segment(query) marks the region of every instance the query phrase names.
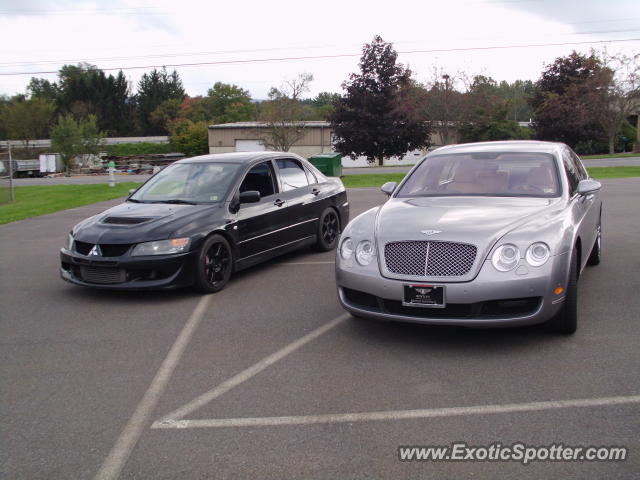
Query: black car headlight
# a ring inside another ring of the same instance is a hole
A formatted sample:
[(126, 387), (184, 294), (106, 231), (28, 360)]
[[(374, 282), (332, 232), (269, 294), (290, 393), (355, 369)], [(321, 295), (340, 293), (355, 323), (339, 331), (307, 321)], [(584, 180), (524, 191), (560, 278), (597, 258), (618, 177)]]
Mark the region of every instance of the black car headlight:
[(70, 232), (67, 237), (63, 246), (64, 249), (71, 251), (73, 246), (74, 238), (71, 232)]
[(135, 246), (130, 256), (139, 256), (162, 255), (174, 254), (181, 253), (188, 250), (190, 243), (190, 238), (179, 238), (164, 240), (141, 243)]

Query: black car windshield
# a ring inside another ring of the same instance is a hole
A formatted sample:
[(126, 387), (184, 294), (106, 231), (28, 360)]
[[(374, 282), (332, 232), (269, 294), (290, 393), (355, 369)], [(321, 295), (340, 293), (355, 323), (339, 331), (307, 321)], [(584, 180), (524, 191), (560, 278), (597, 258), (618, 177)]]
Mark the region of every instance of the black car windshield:
[(535, 197), (556, 197), (561, 194), (555, 160), (549, 153), (526, 153), (484, 152), (475, 153), (440, 155), (426, 158), (399, 189), (396, 197), (434, 196), (512, 196)]
[(216, 203), (224, 200), (229, 188), (240, 168), (240, 164), (222, 163), (177, 163), (166, 168), (157, 174), (130, 197), (130, 201), (150, 203)]

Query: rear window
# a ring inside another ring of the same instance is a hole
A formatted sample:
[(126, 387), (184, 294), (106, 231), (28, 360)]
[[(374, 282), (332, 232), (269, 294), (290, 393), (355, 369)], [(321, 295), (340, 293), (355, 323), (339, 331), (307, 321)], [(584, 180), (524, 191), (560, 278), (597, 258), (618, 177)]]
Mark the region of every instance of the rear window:
[(560, 185), (555, 161), (551, 155), (543, 153), (499, 153), (483, 152), (477, 153), (439, 155), (426, 158), (400, 188), (397, 197), (429, 196), (513, 196), (536, 197), (555, 197), (560, 195)]

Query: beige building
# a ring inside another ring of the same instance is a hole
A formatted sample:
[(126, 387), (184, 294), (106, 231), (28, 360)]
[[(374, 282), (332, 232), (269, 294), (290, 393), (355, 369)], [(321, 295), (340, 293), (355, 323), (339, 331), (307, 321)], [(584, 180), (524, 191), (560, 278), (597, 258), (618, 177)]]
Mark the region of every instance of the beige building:
[[(208, 137), (209, 153), (222, 153), (238, 151), (260, 151), (268, 149), (265, 140), (268, 134), (268, 124), (259, 122), (238, 122), (208, 126)], [(304, 135), (288, 150), (306, 158), (316, 154), (334, 151), (332, 145), (332, 130), (329, 122), (323, 121), (306, 121), (304, 125)], [(408, 152), (402, 160), (395, 157), (385, 159), (385, 165), (404, 165), (413, 164), (427, 153), (425, 149)], [(351, 167), (368, 166), (365, 156), (354, 160), (346, 156), (343, 160), (343, 167)], [(440, 139), (435, 133), (431, 138), (433, 145), (440, 145)]]

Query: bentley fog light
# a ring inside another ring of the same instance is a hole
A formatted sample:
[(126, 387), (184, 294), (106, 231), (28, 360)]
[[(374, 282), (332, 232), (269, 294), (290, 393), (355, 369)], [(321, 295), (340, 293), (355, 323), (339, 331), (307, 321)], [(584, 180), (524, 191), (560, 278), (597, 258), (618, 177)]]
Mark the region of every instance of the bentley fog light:
[(374, 256), (374, 247), (372, 242), (368, 240), (363, 240), (357, 245), (356, 252), (356, 259), (359, 264), (363, 266), (370, 265), (371, 261)]
[(526, 252), (525, 256), (526, 260), (531, 266), (538, 267), (544, 265), (548, 259), (550, 255), (550, 250), (546, 243), (540, 242), (536, 242), (529, 246)]
[(346, 260), (350, 259), (353, 255), (354, 251), (353, 241), (351, 238), (347, 237), (342, 242), (340, 248), (340, 254), (343, 259)]
[(190, 238), (176, 238), (178, 239), (173, 239), (149, 242), (147, 242), (136, 245), (131, 254), (133, 256), (163, 255), (180, 253), (187, 250), (190, 242)]
[(520, 259), (520, 252), (517, 246), (510, 244), (504, 244), (496, 249), (492, 257), (492, 264), (497, 270), (505, 272), (511, 270), (516, 267)]

